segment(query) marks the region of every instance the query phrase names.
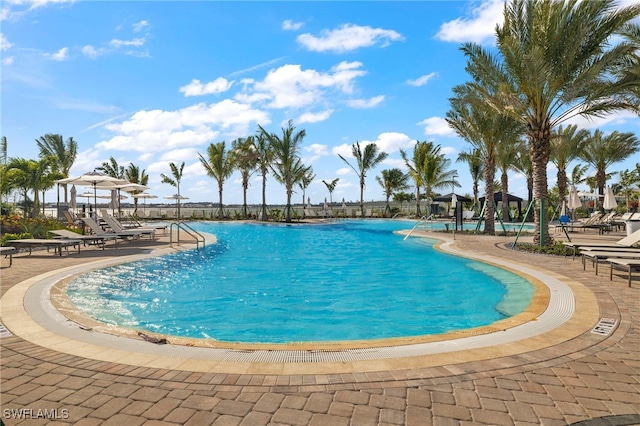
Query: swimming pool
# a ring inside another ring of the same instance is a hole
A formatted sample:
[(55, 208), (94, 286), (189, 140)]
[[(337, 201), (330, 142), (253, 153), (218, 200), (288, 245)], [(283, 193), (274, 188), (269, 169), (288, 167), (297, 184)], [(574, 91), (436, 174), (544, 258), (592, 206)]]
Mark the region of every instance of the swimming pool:
[(290, 226), (240, 223), (194, 223), (198, 230), (215, 234), (219, 242), (199, 251), (188, 251), (99, 270), (74, 279), (66, 289), (70, 300), (83, 311), (103, 322), (165, 334), (233, 342), (276, 343), (357, 340), (418, 336), (487, 325), (522, 311), (530, 304), (534, 287), (526, 280), (505, 270), (482, 263), (438, 252), (432, 248), (433, 240), (414, 238), (405, 240), (393, 230), (412, 228), (414, 222), (373, 220), (350, 220), (331, 224)]

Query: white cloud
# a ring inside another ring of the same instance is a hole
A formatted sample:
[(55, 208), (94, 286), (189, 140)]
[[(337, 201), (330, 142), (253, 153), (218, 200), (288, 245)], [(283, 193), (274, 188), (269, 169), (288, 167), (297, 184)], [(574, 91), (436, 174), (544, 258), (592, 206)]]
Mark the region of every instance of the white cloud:
[(14, 60), (14, 58), (12, 57), (3, 57), (1, 62), (2, 64), (7, 66), (13, 64)]
[(229, 81), (224, 78), (220, 77), (212, 81), (205, 84), (201, 83), (198, 79), (193, 79), (189, 84), (182, 87), (178, 90), (182, 93), (187, 97), (192, 96), (199, 96), (203, 95), (221, 93), (226, 91), (230, 89), (233, 84), (233, 81)]
[(81, 51), (84, 55), (89, 57), (93, 59), (105, 53), (105, 49), (103, 48), (95, 48), (94, 46), (90, 45), (86, 45), (82, 47)]
[(144, 45), (146, 41), (147, 40), (143, 37), (141, 38), (136, 38), (132, 40), (128, 40), (112, 39), (109, 43), (109, 45), (115, 48), (128, 47), (140, 47)]
[(380, 151), (390, 154), (397, 151), (401, 148), (406, 149), (411, 148), (415, 145), (416, 141), (403, 133), (395, 132), (384, 132), (379, 135), (376, 141), (360, 141), (361, 148), (370, 143), (375, 143), (378, 147)]
[(66, 47), (62, 48), (57, 52), (52, 54), (45, 54), (45, 57), (52, 60), (57, 61), (65, 61), (68, 57), (68, 50), (70, 50)]
[(234, 99), (246, 103), (255, 103), (266, 102), (268, 107), (277, 109), (290, 108), (301, 108), (312, 105), (316, 106), (322, 103), (330, 95), (335, 95), (339, 93), (348, 94), (352, 93), (354, 89), (354, 80), (358, 77), (365, 75), (366, 71), (359, 69), (363, 65), (359, 62), (341, 62), (325, 73), (310, 69), (303, 70), (300, 65), (287, 64), (270, 71), (262, 81), (256, 81), (252, 79), (241, 80), (245, 87)]
[(13, 44), (8, 41), (8, 39), (3, 35), (5, 34), (0, 33), (0, 51), (6, 51), (10, 49), (13, 45)]
[(198, 150), (194, 148), (181, 148), (179, 149), (175, 149), (164, 153), (160, 156), (159, 161), (164, 161), (177, 163), (190, 161), (197, 157)]
[(441, 154), (446, 155), (456, 154), (458, 153), (458, 149), (454, 147), (448, 146), (442, 146), (440, 152)]
[(347, 105), (353, 108), (362, 109), (372, 108), (378, 105), (384, 101), (385, 97), (384, 95), (380, 95), (367, 99), (353, 99), (347, 101)]
[(308, 112), (303, 114), (296, 120), (295, 120), (297, 124), (308, 123), (312, 123), (321, 122), (327, 120), (332, 114), (334, 110), (326, 110), (321, 112), (315, 113)]
[(407, 169), (406, 162), (402, 159), (392, 158), (388, 158), (383, 161), (383, 164), (391, 168), (398, 168), (402, 170), (406, 170)]
[(337, 53), (342, 53), (364, 47), (379, 45), (386, 48), (392, 41), (400, 41), (404, 39), (403, 36), (395, 31), (350, 24), (345, 24), (338, 28), (331, 30), (323, 30), (319, 37), (306, 33), (297, 37), (297, 41), (309, 50), (318, 52), (331, 51)]
[(143, 30), (147, 27), (149, 26), (149, 22), (145, 20), (141, 20), (141, 21), (132, 25), (132, 28), (133, 32), (139, 32)]
[(342, 155), (345, 159), (349, 159), (352, 155), (352, 145), (350, 144), (341, 144), (343, 145), (336, 146), (332, 148), (332, 152), (336, 155)]
[(304, 24), (305, 23), (299, 22), (294, 22), (291, 20), (284, 20), (282, 24), (282, 29), (295, 31), (300, 29)]
[(312, 144), (304, 148), (305, 151), (313, 153), (314, 155), (323, 156), (328, 156), (329, 154), (328, 150), (327, 149), (327, 145), (319, 144)]
[(416, 123), (419, 125), (424, 125), (425, 127), (424, 134), (429, 135), (452, 136), (456, 135), (455, 131), (451, 128), (444, 118), (438, 117), (431, 117)]
[(232, 139), (249, 134), (256, 123), (268, 124), (270, 120), (266, 113), (252, 108), (248, 105), (238, 103), (231, 100), (225, 100), (220, 102), (207, 105), (202, 103), (174, 111), (151, 110), (137, 112), (130, 119), (120, 123), (108, 123), (105, 128), (117, 134), (111, 139), (97, 143), (96, 148), (106, 150), (131, 150), (144, 152), (148, 151), (183, 148), (196, 146), (211, 142), (218, 138), (222, 133)]
[(427, 74), (420, 77), (414, 80), (407, 80), (407, 84), (418, 87), (425, 85), (428, 81), (437, 76), (437, 72), (433, 72), (428, 74)]
[[(485, 0), (472, 10), (470, 18), (460, 18), (444, 23), (436, 35), (436, 38), (445, 41), (456, 42), (456, 43), (469, 41), (484, 44), (489, 44), (494, 42), (495, 38), (495, 28), (497, 24), (502, 24), (503, 20), (503, 14), (504, 0)], [(474, 5), (477, 3), (469, 3)]]
[[(343, 167), (345, 168), (340, 168), (337, 170), (336, 171), (336, 175), (341, 176), (347, 175), (353, 172), (353, 171), (354, 170), (349, 167)], [(346, 156), (345, 158), (347, 158)]]

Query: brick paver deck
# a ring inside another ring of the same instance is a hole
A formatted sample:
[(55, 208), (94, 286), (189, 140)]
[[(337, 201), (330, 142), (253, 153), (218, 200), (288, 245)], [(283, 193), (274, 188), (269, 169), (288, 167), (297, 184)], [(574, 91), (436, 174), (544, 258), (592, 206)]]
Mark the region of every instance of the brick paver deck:
[[(607, 338), (586, 333), (563, 343), (512, 356), (427, 368), (415, 368), (347, 374), (305, 374), (293, 375), (204, 373), (140, 367), (78, 357), (31, 343), (14, 335), (0, 338), (0, 414), (5, 424), (152, 425), (292, 425), (557, 425), (578, 424), (591, 426), (640, 424), (640, 280), (635, 275), (630, 289), (621, 274), (609, 281), (608, 271), (598, 276), (588, 267), (584, 272), (580, 261), (506, 250), (502, 244), (514, 238), (456, 235), (455, 246), (462, 249), (506, 257), (520, 263), (542, 267), (580, 282), (596, 294), (601, 317), (616, 318), (620, 324)], [(7, 259), (2, 259), (1, 294), (25, 279), (55, 269), (105, 257), (136, 253), (166, 243), (166, 238), (157, 242), (143, 241), (132, 248), (122, 244), (118, 251), (82, 248), (82, 252), (59, 257), (43, 253), (15, 255), (10, 269)], [(602, 237), (589, 233), (575, 233), (574, 238), (622, 238), (622, 233)]]

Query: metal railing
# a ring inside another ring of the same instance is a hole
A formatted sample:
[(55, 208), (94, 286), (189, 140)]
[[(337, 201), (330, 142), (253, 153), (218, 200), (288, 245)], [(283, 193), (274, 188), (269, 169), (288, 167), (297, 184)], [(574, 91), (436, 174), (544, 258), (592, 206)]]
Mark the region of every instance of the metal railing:
[(432, 221), (433, 215), (429, 215), (428, 217), (424, 216), (420, 218), (406, 236), (405, 236), (404, 240), (406, 240), (413, 232), (416, 229), (421, 225), (423, 225), (425, 230), (426, 228), (426, 224)]
[(177, 245), (181, 244), (180, 243), (180, 228), (196, 240), (196, 249), (200, 249), (200, 241), (203, 248), (205, 245), (205, 237), (186, 223), (180, 221), (178, 222), (172, 222), (170, 225), (170, 246), (173, 247), (173, 227), (176, 226)]

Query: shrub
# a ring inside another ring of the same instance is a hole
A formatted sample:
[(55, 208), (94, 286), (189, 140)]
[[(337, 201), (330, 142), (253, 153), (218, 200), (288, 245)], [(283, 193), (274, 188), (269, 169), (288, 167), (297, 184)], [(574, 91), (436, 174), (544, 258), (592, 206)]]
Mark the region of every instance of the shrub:
[(11, 240), (26, 239), (33, 238), (31, 234), (27, 232), (23, 233), (5, 233), (0, 239), (0, 244), (1, 246), (5, 246), (7, 241)]
[(551, 247), (535, 245), (531, 243), (517, 243), (515, 248), (518, 250), (527, 252), (560, 256), (573, 256), (573, 249), (565, 246), (561, 241), (555, 241)]

